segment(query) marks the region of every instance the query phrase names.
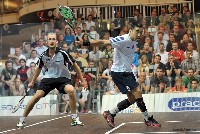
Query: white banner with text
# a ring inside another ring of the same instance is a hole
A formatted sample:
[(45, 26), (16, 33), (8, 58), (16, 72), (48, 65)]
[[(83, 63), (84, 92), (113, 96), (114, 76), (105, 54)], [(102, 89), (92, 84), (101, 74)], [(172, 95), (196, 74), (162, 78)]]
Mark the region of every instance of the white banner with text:
[[(26, 96), (25, 100), (24, 101), (18, 110), (14, 113), (12, 113), (12, 110), (14, 107), (22, 97), (23, 96), (13, 96), (11, 97), (0, 97), (0, 116), (22, 116), (22, 115), (27, 104), (29, 100), (30, 100), (32, 96)], [(58, 114), (58, 110), (57, 97), (56, 95), (48, 95), (43, 98), (41, 98), (39, 102), (35, 104), (34, 108), (33, 109), (30, 113), (29, 115), (56, 115)]]

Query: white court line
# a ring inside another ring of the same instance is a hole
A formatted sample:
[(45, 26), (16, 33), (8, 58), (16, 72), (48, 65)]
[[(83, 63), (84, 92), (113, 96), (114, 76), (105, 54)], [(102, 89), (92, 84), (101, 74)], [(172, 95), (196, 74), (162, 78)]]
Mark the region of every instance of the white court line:
[(123, 123), (121, 124), (107, 132), (104, 134), (109, 134), (115, 130), (126, 124), (127, 123)]
[[(44, 123), (45, 123), (56, 120), (61, 119), (72, 115), (66, 115), (68, 116), (64, 116), (58, 117), (44, 121), (40, 121), (40, 122), (29, 125), (24, 127), (23, 129), (27, 128), (38, 125)], [(15, 129), (11, 129), (0, 132), (0, 134), (7, 133), (13, 131), (21, 129), (19, 128)]]
[[(136, 124), (145, 123), (143, 122), (126, 122), (128, 123), (123, 123), (114, 128), (104, 134), (109, 134), (114, 131), (123, 126), (126, 124), (132, 123)], [(180, 133), (178, 132), (144, 132), (147, 133), (153, 133), (160, 134), (167, 133), (165, 134), (170, 133)], [(117, 134), (145, 134), (143, 133), (114, 133)], [(184, 121), (166, 121), (164, 122), (173, 123), (182, 122)], [(189, 132), (196, 133), (200, 133), (200, 131), (187, 131)]]

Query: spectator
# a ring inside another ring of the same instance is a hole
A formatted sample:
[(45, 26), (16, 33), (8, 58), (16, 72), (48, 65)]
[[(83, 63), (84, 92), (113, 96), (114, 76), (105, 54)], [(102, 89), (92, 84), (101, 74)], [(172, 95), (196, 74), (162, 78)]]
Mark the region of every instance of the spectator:
[(180, 48), (181, 50), (186, 51), (187, 49), (187, 45), (190, 40), (189, 41), (189, 37), (188, 34), (184, 34), (183, 37), (183, 38), (180, 42), (179, 50)]
[(149, 72), (151, 77), (155, 75), (156, 74), (156, 70), (158, 67), (163, 69), (165, 73), (166, 68), (165, 63), (164, 65), (161, 61), (161, 56), (158, 54), (157, 53), (154, 57), (153, 62), (149, 67)]
[(139, 46), (140, 53), (143, 53), (144, 51), (144, 45), (146, 43), (150, 44), (149, 45), (149, 49), (152, 53), (153, 51), (153, 47), (150, 36), (145, 36), (144, 44), (143, 43), (144, 42), (140, 42), (143, 44), (137, 46)]
[(180, 28), (176, 25), (174, 25), (172, 31), (171, 29), (170, 33), (173, 33), (175, 37), (175, 41), (180, 42), (180, 41), (182, 38), (182, 31), (178, 29)]
[(200, 92), (200, 88), (198, 83), (200, 82), (196, 79), (192, 79), (191, 83), (191, 87), (189, 88), (188, 88), (187, 92)]
[(175, 81), (175, 83), (174, 87), (171, 88), (168, 92), (169, 93), (173, 93), (171, 92), (176, 93), (187, 92), (187, 88), (185, 88), (182, 84), (182, 78), (181, 77), (177, 77)]
[(37, 57), (37, 51), (36, 50), (32, 50), (31, 52), (31, 56), (28, 60), (27, 58), (26, 65), (26, 66), (30, 67), (30, 63), (33, 63), (31, 62), (38, 63), (36, 62), (40, 59)]
[[(163, 40), (167, 42), (169, 39), (168, 31), (165, 29), (165, 26), (160, 24), (158, 27), (158, 32), (156, 32), (154, 37), (154, 41), (159, 41), (160, 39), (159, 40), (160, 36), (158, 39), (158, 33), (162, 33), (163, 35)], [(162, 40), (161, 39), (161, 41), (162, 41)]]
[(99, 61), (100, 58), (103, 58), (103, 52), (99, 50), (99, 47), (97, 46), (92, 46), (93, 50), (89, 52), (89, 60)]
[(170, 19), (170, 15), (166, 13), (168, 12), (166, 11), (165, 7), (162, 7), (161, 10), (161, 15), (159, 17), (159, 21), (162, 23), (164, 20), (165, 18), (169, 23)]
[(187, 75), (184, 75), (182, 78), (182, 82), (183, 86), (185, 86), (187, 88), (191, 88), (191, 83), (193, 79), (197, 79), (199, 82), (199, 78), (195, 76), (194, 75), (194, 70), (192, 68), (188, 68), (187, 73)]
[[(114, 61), (110, 60), (108, 62), (108, 68), (107, 66), (106, 70), (103, 71), (101, 78), (101, 82), (103, 86), (106, 85), (111, 81), (112, 81), (111, 72), (111, 67), (113, 62)], [(109, 82), (108, 83), (108, 81), (109, 81)]]
[(152, 11), (152, 12), (151, 16), (146, 18), (147, 24), (147, 26), (158, 26), (160, 22), (159, 20), (159, 16), (158, 18), (156, 11)]
[(24, 85), (20, 82), (22, 81), (18, 78), (16, 78), (14, 82), (11, 84), (10, 89), (12, 95), (15, 96), (23, 96), (25, 94), (25, 90)]
[(61, 48), (66, 51), (69, 52), (70, 50), (69, 46), (65, 43), (66, 44), (63, 44)]
[(59, 34), (58, 37), (58, 41), (57, 45), (58, 47), (62, 47), (64, 43), (65, 45), (66, 43), (64, 39), (64, 35), (63, 34)]
[(2, 96), (10, 96), (11, 94), (10, 87), (12, 83), (12, 81), (13, 83), (16, 77), (17, 73), (16, 69), (13, 68), (13, 62), (9, 60), (8, 59), (5, 63), (5, 67), (2, 71), (1, 74), (1, 81), (3, 82), (2, 89)]
[(187, 55), (186, 56), (187, 51), (193, 52), (192, 53), (192, 58), (196, 60), (199, 60), (199, 54), (195, 49), (194, 51), (194, 46), (192, 42), (190, 40), (187, 45), (187, 49), (184, 53), (185, 58)]
[(176, 77), (179, 77), (181, 73), (181, 64), (177, 61), (175, 60), (173, 55), (169, 55), (169, 61), (166, 65), (166, 70), (168, 79), (169, 79), (171, 87), (172, 86), (174, 86)]
[(169, 52), (172, 50), (172, 43), (175, 42), (175, 37), (174, 33), (170, 33), (169, 38), (169, 39), (168, 43), (166, 47), (166, 51)]
[(20, 48), (15, 48), (15, 53), (14, 54), (10, 54), (9, 53), (8, 58), (11, 58), (9, 59), (13, 61), (13, 68), (17, 70), (20, 66), (19, 65), (19, 60), (22, 59), (26, 59), (26, 57), (25, 56), (21, 54), (21, 52)]
[(94, 25), (93, 27), (92, 25), (90, 28), (90, 31), (88, 35), (91, 41), (92, 40), (99, 40), (99, 35), (95, 29)]
[(61, 114), (67, 114), (68, 112), (68, 110), (69, 106), (68, 108), (69, 104), (69, 95), (67, 94), (62, 94), (62, 100), (66, 103), (64, 109), (63, 113)]
[(66, 28), (65, 31), (64, 41), (69, 45), (67, 46), (73, 46), (74, 44), (75, 38), (73, 34), (72, 36), (72, 32), (70, 28)]
[(40, 38), (39, 40), (39, 44), (38, 45), (35, 49), (37, 52), (37, 57), (39, 57), (46, 49), (47, 51), (47, 48), (44, 44), (44, 40)]
[(150, 47), (148, 43), (145, 43), (144, 46), (143, 51), (144, 52), (140, 53), (139, 58), (142, 59), (140, 58), (144, 55), (146, 55), (148, 59), (148, 61), (151, 65), (152, 62), (152, 59), (153, 55), (151, 51), (150, 52)]
[(179, 49), (178, 48), (178, 42), (173, 42), (172, 45), (172, 49), (169, 53), (169, 55), (173, 55), (175, 60), (181, 63), (184, 59), (184, 51)]
[(187, 75), (187, 72), (188, 68), (192, 68), (194, 71), (194, 75), (199, 75), (200, 71), (199, 64), (200, 66), (199, 60), (197, 60), (193, 59), (192, 54), (192, 52), (191, 51), (187, 51), (186, 53), (186, 57), (185, 58), (182, 62), (181, 64), (182, 70), (183, 75)]
[(170, 83), (168, 78), (164, 75), (165, 73), (165, 71), (161, 68), (157, 68), (156, 71), (156, 75), (153, 76), (150, 82), (151, 88), (150, 92), (153, 93), (159, 92), (158, 91), (159, 84), (163, 83), (163, 81), (166, 85), (166, 88), (170, 87)]
[(150, 81), (146, 79), (147, 77), (146, 78), (146, 73), (145, 72), (141, 72), (139, 76), (138, 81), (141, 91), (142, 89), (142, 94), (147, 94), (149, 92), (150, 88)]
[(160, 61), (161, 63), (166, 64), (168, 61), (168, 52), (165, 51), (165, 48), (163, 43), (162, 42), (159, 46), (159, 48), (160, 52), (155, 55), (159, 55), (158, 54), (161, 56)]
[(115, 25), (115, 27), (119, 29), (125, 26), (125, 19), (123, 18), (122, 17), (121, 11), (117, 11), (116, 17), (114, 21)]
[(23, 55), (27, 58), (25, 59), (29, 59), (31, 55), (31, 51), (30, 44), (26, 42), (23, 43), (22, 55)]
[(105, 58), (109, 58), (108, 59), (113, 57), (114, 53), (114, 51), (111, 45), (109, 43), (108, 45), (107, 43), (106, 48), (107, 49), (103, 50), (103, 54)]
[[(30, 64), (30, 68), (28, 69), (26, 73), (27, 73), (28, 80), (27, 80), (29, 84), (33, 78), (34, 74), (35, 74), (36, 64), (37, 63), (31, 62)], [(40, 82), (43, 77), (43, 73), (41, 72), (37, 78), (36, 82), (33, 87), (33, 89), (30, 89), (30, 91), (28, 93), (29, 96), (31, 96), (36, 92), (35, 88), (36, 90), (39, 86)]]
[(119, 34), (119, 28), (118, 30), (115, 26), (115, 23), (114, 22), (111, 22), (110, 26), (111, 25), (110, 29), (109, 33), (110, 31), (110, 36), (113, 37), (113, 38), (118, 36)]
[(81, 27), (77, 27), (76, 32), (77, 32), (76, 37), (76, 38), (79, 37), (77, 38), (82, 38), (83, 34), (84, 34), (81, 29)]
[(159, 48), (159, 44), (163, 43), (166, 50), (167, 43), (168, 42), (163, 39), (163, 34), (164, 33), (160, 32), (158, 34), (158, 40), (154, 42), (154, 53), (156, 53), (160, 52)]
[(121, 93), (118, 88), (114, 83), (112, 79), (107, 81), (109, 82), (107, 83), (108, 87), (108, 91), (106, 93), (105, 91), (105, 95), (114, 95), (121, 94)]
[(95, 22), (92, 21), (92, 15), (88, 15), (88, 20), (85, 22), (86, 26), (86, 30), (88, 30), (89, 31), (91, 26), (94, 26), (95, 28)]
[(23, 84), (27, 83), (27, 79), (28, 79), (27, 75), (27, 71), (29, 67), (27, 66), (26, 65), (26, 60), (24, 59), (20, 59), (19, 64), (20, 62), (20, 66), (17, 70), (17, 78), (19, 78)]
[(146, 55), (143, 55), (140, 59), (139, 65), (138, 68), (138, 76), (140, 76), (140, 73), (145, 72), (146, 74), (147, 79), (149, 80), (149, 75), (150, 77), (149, 70), (149, 66), (150, 66)]

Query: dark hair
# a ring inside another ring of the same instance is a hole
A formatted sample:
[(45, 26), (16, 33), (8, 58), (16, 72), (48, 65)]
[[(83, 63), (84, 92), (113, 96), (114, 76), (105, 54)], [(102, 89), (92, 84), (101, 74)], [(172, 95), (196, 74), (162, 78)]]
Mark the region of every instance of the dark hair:
[(26, 60), (24, 59), (20, 59), (19, 62), (24, 61), (26, 64)]
[(192, 81), (196, 81), (198, 85), (199, 81), (200, 80), (193, 78), (191, 81), (192, 84)]
[(13, 61), (11, 60), (6, 60), (5, 65), (9, 64), (7, 63), (12, 63), (13, 65)]

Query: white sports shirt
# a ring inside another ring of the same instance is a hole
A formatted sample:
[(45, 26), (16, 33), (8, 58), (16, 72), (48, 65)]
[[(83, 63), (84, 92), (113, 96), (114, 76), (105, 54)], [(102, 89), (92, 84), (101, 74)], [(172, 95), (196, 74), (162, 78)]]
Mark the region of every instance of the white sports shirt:
[(130, 35), (129, 34), (125, 34), (125, 35), (114, 37), (116, 38), (110, 38), (110, 40), (111, 44), (114, 49), (113, 66), (112, 64), (111, 71), (116, 72), (132, 72), (131, 65), (133, 59), (133, 55), (135, 51), (137, 46), (137, 42), (130, 39)]

